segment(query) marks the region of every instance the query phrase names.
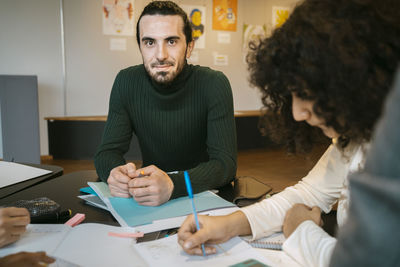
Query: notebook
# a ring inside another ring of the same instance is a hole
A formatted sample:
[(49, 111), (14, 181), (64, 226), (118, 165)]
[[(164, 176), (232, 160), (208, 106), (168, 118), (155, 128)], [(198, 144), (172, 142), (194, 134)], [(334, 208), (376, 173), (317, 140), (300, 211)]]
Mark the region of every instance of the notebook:
[(123, 238), (110, 236), (108, 232), (122, 233), (131, 232), (135, 232), (135, 229), (92, 223), (87, 223), (72, 227), (62, 224), (29, 224), (26, 231), (18, 241), (1, 249), (0, 252), (0, 257), (11, 254), (23, 251), (31, 252), (40, 251), (44, 251), (52, 257), (58, 258), (55, 266), (82, 266), (86, 267), (109, 266), (146, 266), (142, 258), (136, 251), (133, 246), (136, 240), (132, 238)]
[(267, 237), (256, 240), (250, 240), (251, 236), (242, 237), (245, 241), (253, 247), (256, 248), (268, 249), (277, 250), (282, 250), (282, 246), (285, 240), (286, 240), (282, 232), (278, 232), (280, 233), (275, 233)]

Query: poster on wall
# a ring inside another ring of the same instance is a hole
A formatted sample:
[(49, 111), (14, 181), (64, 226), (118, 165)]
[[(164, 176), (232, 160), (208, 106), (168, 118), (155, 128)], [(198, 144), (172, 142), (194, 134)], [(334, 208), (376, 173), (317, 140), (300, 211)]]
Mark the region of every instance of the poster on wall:
[(197, 6), (181, 5), (182, 9), (187, 13), (189, 19), (193, 30), (192, 34), (193, 36), (193, 40), (195, 40), (195, 46), (194, 48), (204, 49), (205, 47), (205, 30), (206, 16), (206, 12), (205, 14), (206, 8), (203, 6)]
[(272, 9), (272, 25), (273, 29), (280, 27), (288, 18), (290, 13), (290, 9), (289, 7), (285, 7), (273, 6)]
[(107, 35), (134, 36), (134, 18), (133, 14), (134, 6), (134, 0), (103, 0), (103, 34)]
[(213, 25), (212, 26), (213, 30), (230, 31), (236, 31), (237, 19), (237, 0), (213, 0), (213, 10), (212, 21)]
[(266, 26), (264, 25), (256, 25), (244, 24), (243, 27), (243, 50), (247, 50), (250, 42), (254, 42), (258, 43), (258, 41), (264, 39), (266, 36)]
[(244, 63), (249, 50), (249, 43), (252, 42), (256, 44), (257, 44), (263, 39), (267, 36), (267, 29), (266, 25), (256, 25), (244, 24), (243, 27), (243, 39), (242, 37), (243, 45), (243, 50), (242, 48), (243, 53), (243, 57)]

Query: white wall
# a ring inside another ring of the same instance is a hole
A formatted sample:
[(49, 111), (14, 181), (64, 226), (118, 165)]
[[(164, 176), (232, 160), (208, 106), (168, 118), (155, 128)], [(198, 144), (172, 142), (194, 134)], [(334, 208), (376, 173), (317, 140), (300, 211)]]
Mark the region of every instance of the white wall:
[(38, 75), (39, 110), (41, 154), (48, 154), (47, 125), (43, 118), (47, 116), (52, 116), (63, 115), (62, 71), (60, 31), (60, 21), (59, 2), (54, 0), (0, 0), (0, 73), (12, 75)]
[[(116, 36), (102, 35), (102, 1), (96, 0), (88, 0), (84, 1), (80, 0), (64, 0), (66, 62), (67, 84), (67, 115), (106, 115), (108, 111), (108, 104), (109, 96), (114, 79), (119, 70), (135, 64), (141, 63), (141, 58), (135, 41), (133, 36), (127, 37), (121, 37), (127, 40), (127, 51), (111, 51), (109, 48), (110, 38), (121, 38)], [(137, 18), (138, 11), (136, 6), (135, 11), (135, 18)], [(139, 1), (135, 1), (137, 6)]]
[[(64, 16), (66, 71), (66, 99), (63, 90), (60, 9), (59, 0), (0, 0), (0, 74), (15, 74), (38, 75), (41, 155), (48, 155), (47, 125), (44, 118), (49, 116), (106, 115), (108, 110), (108, 102), (112, 84), (117, 72), (121, 69), (131, 65), (140, 64), (142, 60), (134, 37), (122, 37), (127, 39), (127, 51), (110, 51), (109, 46), (110, 39), (119, 37), (102, 35), (102, 0), (64, 0), (63, 12)], [(199, 60), (197, 64), (204, 65), (223, 71), (229, 79), (233, 90), (235, 110), (253, 110), (262, 107), (258, 90), (249, 87), (246, 65), (243, 61), (242, 50), (242, 33), (243, 23), (252, 24), (271, 24), (271, 5), (287, 6), (292, 5), (298, 0), (238, 0), (238, 20), (236, 32), (229, 32), (231, 36), (231, 44), (217, 44), (217, 31), (212, 30), (212, 0), (180, 0), (177, 4), (202, 5), (206, 7), (207, 22), (206, 27), (206, 49), (198, 49)], [(229, 55), (229, 66), (213, 66), (213, 52)], [(143, 8), (150, 0), (135, 0), (134, 15), (137, 20)], [(64, 100), (66, 104), (64, 115)]]

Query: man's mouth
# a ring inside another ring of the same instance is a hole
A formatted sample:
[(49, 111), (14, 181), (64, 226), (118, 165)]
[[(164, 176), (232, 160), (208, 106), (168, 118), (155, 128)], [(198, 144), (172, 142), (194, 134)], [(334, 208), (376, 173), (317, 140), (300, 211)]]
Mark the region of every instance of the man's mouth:
[(165, 65), (167, 64), (163, 65), (157, 65), (153, 66), (153, 68), (160, 69), (166, 69), (172, 66), (170, 65)]
[(153, 69), (154, 68), (161, 69), (165, 69), (170, 67), (173, 66), (173, 63), (169, 62), (163, 62), (161, 63), (154, 63), (151, 65)]

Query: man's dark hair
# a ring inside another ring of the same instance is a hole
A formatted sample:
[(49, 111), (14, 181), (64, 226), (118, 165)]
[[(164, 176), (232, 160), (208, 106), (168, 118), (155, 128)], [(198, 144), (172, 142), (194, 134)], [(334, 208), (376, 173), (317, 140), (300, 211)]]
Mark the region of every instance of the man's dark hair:
[(137, 23), (136, 28), (136, 36), (139, 47), (140, 47), (140, 37), (139, 24), (143, 16), (148, 15), (165, 15), (163, 16), (172, 15), (177, 15), (181, 17), (183, 21), (183, 31), (185, 35), (187, 44), (192, 41), (192, 30), (190, 22), (185, 11), (181, 8), (175, 3), (171, 1), (153, 1), (146, 6), (140, 16)]
[(326, 125), (333, 128), (340, 136), (338, 144), (340, 148), (346, 147), (349, 142), (357, 144), (369, 141), (374, 125), (381, 114), (383, 103), (393, 81), (395, 71), (400, 59), (400, 24), (398, 11), (400, 9), (398, 0), (383, 0), (378, 2), (374, 0), (306, 0), (296, 7), (288, 20), (269, 37), (257, 44), (253, 43), (247, 59), (251, 83), (260, 89), (264, 106), (272, 116), (266, 117), (261, 123), (261, 129), (271, 134), (273, 139), (289, 146), (292, 151), (310, 150), (314, 141), (311, 132), (317, 130), (304, 122), (295, 122), (292, 115), (292, 92), (301, 99), (314, 101), (313, 111), (319, 117), (325, 120)]

